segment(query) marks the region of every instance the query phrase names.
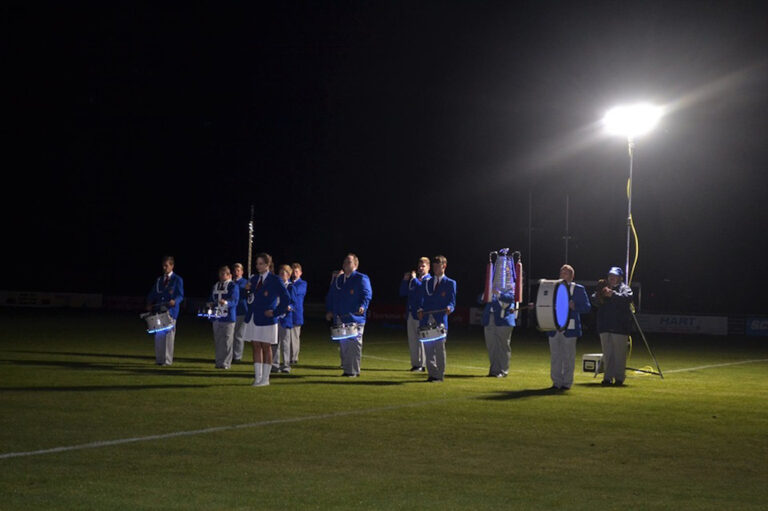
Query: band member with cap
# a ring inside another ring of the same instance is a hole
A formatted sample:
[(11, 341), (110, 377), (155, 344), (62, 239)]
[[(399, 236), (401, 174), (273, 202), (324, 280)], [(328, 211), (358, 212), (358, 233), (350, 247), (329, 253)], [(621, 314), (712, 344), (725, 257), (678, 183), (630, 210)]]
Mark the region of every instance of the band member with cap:
[(180, 305), (184, 298), (183, 279), (178, 275), (174, 273), (175, 259), (171, 256), (163, 256), (162, 261), (163, 275), (159, 277), (147, 295), (147, 301), (146, 310), (156, 312), (167, 309), (172, 319), (173, 328), (160, 332), (156, 332), (154, 340), (155, 346), (156, 364), (163, 366), (170, 366), (173, 362), (176, 327)]
[(234, 263), (234, 283), (238, 286), (239, 298), (236, 309), (236, 316), (233, 343), (233, 360), (238, 363), (242, 360), (244, 344), (244, 339), (243, 337), (245, 325), (245, 318), (247, 311), (247, 296), (246, 287), (248, 279), (243, 276), (244, 272), (244, 266), (240, 263)]
[(514, 309), (515, 295), (515, 290), (513, 288), (503, 291), (494, 291), (491, 296), (491, 301), (484, 305), (482, 320), (485, 342), (488, 353), (490, 365), (488, 376), (500, 378), (507, 376), (509, 372), (511, 353), (510, 342), (513, 329), (516, 324)]
[(342, 272), (333, 278), (326, 299), (326, 319), (336, 324), (341, 323), (357, 323), (358, 336), (348, 339), (339, 341), (343, 376), (348, 377), (356, 377), (360, 375), (360, 371), (363, 341), (363, 334), (367, 311), (372, 297), (372, 290), (370, 281), (367, 275), (357, 272), (359, 261), (355, 254), (351, 253), (344, 258)]
[[(447, 258), (441, 255), (436, 255), (432, 260), (433, 277), (420, 286), (421, 294), (421, 307), (417, 312), (420, 322), (420, 326), (435, 325), (443, 325), (448, 329), (448, 315), (455, 311), (456, 297), (456, 282), (445, 275), (445, 270), (447, 266)], [(426, 368), (428, 373), (428, 382), (434, 382), (443, 381), (446, 363), (446, 354), (445, 347), (446, 337), (424, 343)]]
[(291, 266), (292, 270), (292, 281), (291, 286), (293, 290), (293, 301), (292, 320), (293, 326), (290, 331), (291, 353), (291, 357), (290, 362), (292, 366), (298, 363), (300, 348), (300, 342), (301, 328), (304, 323), (303, 307), (307, 291), (307, 282), (301, 278), (303, 273), (302, 266), (298, 262), (294, 262)]
[(551, 378), (553, 383), (552, 390), (569, 390), (573, 384), (576, 350), (576, 341), (582, 334), (580, 314), (588, 313), (591, 309), (590, 302), (584, 287), (574, 282), (575, 271), (572, 266), (565, 264), (560, 269), (559, 278), (565, 281), (570, 293), (568, 322), (565, 331), (552, 331), (548, 333), (551, 356)]
[(229, 369), (233, 358), (233, 341), (236, 317), (236, 309), (239, 299), (239, 288), (232, 280), (231, 272), (228, 266), (222, 266), (219, 270), (219, 280), (213, 287), (208, 304), (217, 309), (219, 316), (212, 319), (215, 354), (215, 368)]
[(270, 255), (265, 253), (256, 254), (255, 262), (257, 273), (251, 278), (246, 286), (248, 309), (245, 319), (246, 323), (244, 337), (245, 341), (252, 343), (254, 366), (254, 379), (253, 386), (260, 387), (269, 385), (269, 378), (272, 361), (272, 346), (278, 342), (278, 320), (279, 316), (286, 313), (290, 304), (290, 298), (285, 287), (277, 276), (271, 273), (272, 259)]
[(278, 318), (278, 343), (272, 346), (272, 362), (271, 373), (290, 373), (291, 367), (291, 354), (290, 333), (293, 328), (292, 315), (294, 299), (293, 290), (290, 279), (292, 272), (291, 266), (283, 265), (279, 267), (277, 274), (282, 284), (285, 288), (290, 298), (291, 304), (286, 312)]
[(406, 272), (400, 284), (399, 293), (401, 297), (407, 297), (407, 334), (410, 353), (411, 367), (412, 372), (425, 372), (425, 356), (423, 343), (420, 342), (418, 332), (419, 325), (418, 310), (421, 306), (421, 296), (420, 287), (432, 277), (429, 273), (430, 267), (430, 260), (426, 257), (421, 257), (418, 262), (416, 271)]
[(603, 355), (604, 377), (602, 385), (623, 385), (625, 378), (626, 358), (628, 339), (631, 329), (632, 316), (631, 305), (633, 294), (631, 287), (623, 282), (623, 272), (621, 268), (615, 266), (610, 268), (607, 277), (607, 284), (597, 289), (592, 295), (592, 303), (597, 309), (597, 328), (601, 341)]

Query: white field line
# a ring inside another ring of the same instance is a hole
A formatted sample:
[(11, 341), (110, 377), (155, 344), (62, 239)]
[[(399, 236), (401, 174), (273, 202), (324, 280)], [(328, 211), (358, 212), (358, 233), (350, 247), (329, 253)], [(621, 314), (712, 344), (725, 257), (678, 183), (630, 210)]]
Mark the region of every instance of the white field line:
[[(214, 427), (195, 430), (182, 431), (153, 435), (87, 443), (70, 446), (65, 446), (33, 451), (15, 452), (0, 454), (0, 460), (12, 458), (57, 453), (78, 450), (91, 449), (132, 443), (166, 439), (242, 429), (247, 429), (273, 425), (335, 418), (394, 410), (460, 400), (469, 398), (457, 398), (419, 402), (407, 404), (358, 410), (354, 410), (309, 416), (270, 420), (236, 425)], [(753, 363), (768, 362), (768, 359), (754, 359), (743, 361), (686, 368), (664, 371), (666, 374)], [(402, 362), (402, 360), (377, 357), (368, 355), (369, 358), (382, 360)], [(469, 366), (457, 366), (474, 369), (485, 369)]]
[(206, 434), (234, 430), (255, 428), (279, 424), (283, 424), (335, 418), (381, 412), (461, 400), (470, 398), (465, 396), (464, 398), (444, 399), (365, 409), (344, 411), (332, 413), (282, 419), (278, 419), (234, 425), (213, 427), (195, 430), (182, 431), (137, 437), (103, 441), (24, 452), (15, 452), (0, 454), (0, 459), (4, 459), (57, 453), (69, 451), (99, 448), (132, 443)]
[(735, 362), (726, 363), (709, 365), (687, 368), (671, 370), (662, 370), (663, 374), (685, 372), (706, 369), (738, 365), (753, 363), (768, 362), (768, 359), (753, 359), (751, 360), (747, 360)]

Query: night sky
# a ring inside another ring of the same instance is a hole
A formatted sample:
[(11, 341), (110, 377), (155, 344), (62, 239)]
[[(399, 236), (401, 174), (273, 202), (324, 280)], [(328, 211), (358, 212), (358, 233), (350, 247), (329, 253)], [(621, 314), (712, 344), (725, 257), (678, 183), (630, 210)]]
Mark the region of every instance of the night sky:
[(330, 273), (350, 250), (360, 255), (360, 271), (371, 275), (375, 302), (397, 302), (397, 283), (419, 256), (447, 255), (449, 275), (457, 279), (460, 304), (469, 305), (481, 290), (487, 252), (504, 247), (520, 250), (531, 276), (554, 278), (565, 257), (566, 195), (570, 204), (568, 262), (576, 267), (576, 280), (597, 280), (613, 265), (625, 266), (627, 141), (602, 135), (598, 120), (614, 104), (644, 100), (667, 106), (670, 111), (654, 132), (636, 141), (633, 214), (640, 239), (640, 257), (635, 279), (643, 283), (643, 307), (647, 311), (765, 313), (766, 228), (768, 221), (768, 18), (764, 2), (552, 2), (352, 2), (192, 3), (9, 3), (4, 8), (5, 108), (3, 289), (143, 295), (160, 272), (160, 256), (173, 253), (189, 295), (205, 295), (220, 265), (246, 260), (249, 205), (257, 207), (254, 250), (272, 253), (277, 263), (302, 262), (310, 288), (309, 301), (322, 301)]

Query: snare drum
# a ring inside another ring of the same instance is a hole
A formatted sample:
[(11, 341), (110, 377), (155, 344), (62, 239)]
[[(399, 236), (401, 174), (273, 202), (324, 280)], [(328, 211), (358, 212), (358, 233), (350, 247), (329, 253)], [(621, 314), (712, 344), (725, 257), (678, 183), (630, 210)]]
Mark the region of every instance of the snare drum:
[(447, 328), (442, 324), (438, 325), (430, 325), (420, 326), (418, 329), (419, 341), (423, 343), (445, 339), (447, 334)]
[(205, 306), (198, 310), (197, 316), (202, 317), (213, 320), (223, 318), (228, 316), (228, 309), (226, 308), (210, 306)]
[(536, 314), (539, 330), (546, 331), (562, 331), (566, 329), (568, 324), (570, 294), (569, 289), (564, 280), (549, 280), (543, 279), (539, 281), (539, 286), (536, 303)]
[(146, 321), (148, 334), (153, 334), (166, 331), (174, 328), (173, 320), (171, 317), (169, 312), (165, 311), (166, 312), (154, 313), (146, 313), (139, 316)]
[(340, 341), (345, 340), (352, 339), (357, 337), (359, 332), (357, 323), (342, 323), (331, 326), (331, 331), (331, 341)]

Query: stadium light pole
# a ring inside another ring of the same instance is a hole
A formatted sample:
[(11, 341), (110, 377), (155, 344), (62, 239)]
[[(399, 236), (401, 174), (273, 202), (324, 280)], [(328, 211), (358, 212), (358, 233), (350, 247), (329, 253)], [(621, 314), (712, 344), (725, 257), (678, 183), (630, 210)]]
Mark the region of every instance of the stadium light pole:
[[(662, 108), (648, 103), (640, 103), (636, 104), (614, 107), (606, 113), (603, 119), (604, 128), (608, 134), (624, 136), (627, 140), (629, 159), (629, 178), (627, 186), (628, 205), (627, 222), (627, 239), (625, 273), (627, 286), (631, 284), (629, 269), (631, 232), (632, 226), (632, 190), (634, 141), (636, 137), (646, 134), (655, 128), (663, 114)], [(648, 343), (637, 319), (634, 307), (631, 307), (632, 317), (646, 347), (656, 365), (657, 373), (663, 380), (663, 374), (656, 358)], [(636, 370), (643, 372), (650, 372), (640, 369)]]
[(603, 118), (603, 123), (605, 130), (608, 134), (621, 136), (627, 139), (629, 159), (629, 178), (627, 188), (628, 203), (627, 222), (627, 236), (626, 251), (625, 274), (628, 286), (630, 282), (630, 274), (629, 270), (632, 215), (632, 194), (633, 162), (635, 138), (651, 131), (658, 123), (662, 115), (662, 108), (646, 103), (640, 103), (632, 105), (618, 106), (608, 111)]

